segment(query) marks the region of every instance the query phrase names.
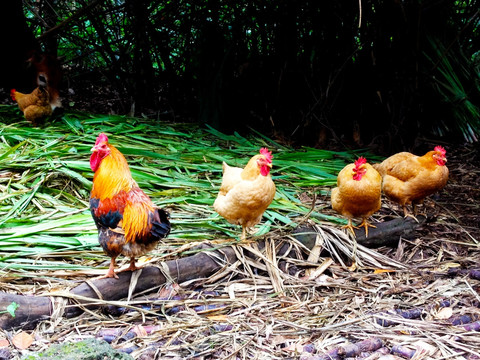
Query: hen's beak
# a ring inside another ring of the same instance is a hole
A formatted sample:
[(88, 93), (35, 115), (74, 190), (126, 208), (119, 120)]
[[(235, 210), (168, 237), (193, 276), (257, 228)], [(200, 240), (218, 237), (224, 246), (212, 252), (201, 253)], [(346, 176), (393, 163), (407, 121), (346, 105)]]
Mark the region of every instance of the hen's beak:
[(433, 156), (436, 158), (434, 159), (437, 159), (446, 163), (447, 162), (447, 158), (444, 156), (437, 154)]

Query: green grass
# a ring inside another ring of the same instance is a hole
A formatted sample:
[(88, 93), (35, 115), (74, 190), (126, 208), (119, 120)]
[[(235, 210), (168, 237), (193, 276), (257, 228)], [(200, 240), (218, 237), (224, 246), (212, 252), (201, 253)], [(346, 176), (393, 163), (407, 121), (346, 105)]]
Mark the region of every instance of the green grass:
[[(97, 232), (88, 208), (88, 202), (93, 174), (89, 166), (90, 151), (99, 132), (105, 132), (111, 141), (127, 158), (134, 178), (157, 205), (168, 208), (171, 214), (172, 232), (169, 238), (179, 242), (211, 240), (224, 237), (238, 237), (240, 228), (229, 224), (215, 213), (212, 206), (222, 179), (221, 161), (242, 167), (263, 145), (273, 151), (274, 159), (273, 177), (278, 189), (274, 201), (265, 214), (262, 223), (257, 226), (261, 235), (280, 227), (288, 229), (296, 226), (296, 222), (310, 211), (310, 204), (302, 204), (298, 199), (301, 192), (312, 191), (312, 187), (335, 185), (337, 172), (364, 152), (334, 152), (310, 148), (293, 149), (280, 144), (254, 131), (247, 138), (238, 134), (226, 135), (212, 128), (186, 124), (166, 124), (158, 121), (120, 116), (98, 116), (68, 112), (61, 117), (53, 119), (41, 128), (30, 127), (16, 107), (3, 105), (0, 109), (0, 266), (6, 269), (25, 269), (35, 266), (48, 269), (79, 268), (77, 266), (43, 259), (42, 254), (89, 249), (98, 250)], [(313, 220), (341, 222), (345, 220), (322, 214), (321, 210), (316, 209), (310, 215)]]
[(432, 63), (432, 79), (434, 88), (444, 103), (448, 104), (448, 109), (451, 109), (451, 113), (446, 116), (452, 118), (456, 121), (446, 121), (444, 118), (437, 121), (434, 127), (435, 132), (440, 136), (444, 136), (457, 130), (467, 142), (477, 142), (480, 137), (480, 109), (476, 104), (475, 100), (480, 93), (480, 80), (479, 73), (474, 71), (469, 60), (459, 51), (450, 51), (437, 39), (429, 38), (430, 50), (423, 54)]

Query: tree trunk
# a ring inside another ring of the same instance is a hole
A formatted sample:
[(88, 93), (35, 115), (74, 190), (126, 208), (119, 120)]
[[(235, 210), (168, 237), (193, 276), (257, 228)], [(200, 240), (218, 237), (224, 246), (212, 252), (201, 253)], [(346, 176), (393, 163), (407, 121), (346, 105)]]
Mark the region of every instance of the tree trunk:
[(155, 77), (150, 51), (149, 20), (149, 15), (148, 2), (144, 0), (126, 0), (126, 7), (131, 23), (130, 31), (132, 32), (133, 44), (132, 42), (133, 52), (132, 82), (131, 87), (134, 102), (134, 106), (132, 116), (140, 112), (147, 107), (153, 107), (155, 103)]
[(4, 88), (7, 92), (14, 88), (22, 92), (31, 92), (35, 87), (35, 75), (32, 69), (28, 72), (26, 60), (31, 56), (34, 51), (39, 51), (40, 47), (27, 23), (23, 12), (22, 1), (0, 1), (0, 40), (2, 52), (0, 56), (0, 67), (3, 71), (0, 77), (0, 88)]

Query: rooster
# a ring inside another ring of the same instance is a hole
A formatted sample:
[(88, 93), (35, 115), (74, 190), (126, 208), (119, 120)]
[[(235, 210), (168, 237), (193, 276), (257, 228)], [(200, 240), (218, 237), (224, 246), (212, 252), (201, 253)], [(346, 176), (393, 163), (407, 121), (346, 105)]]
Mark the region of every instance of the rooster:
[(151, 251), (159, 240), (167, 236), (170, 231), (170, 224), (166, 210), (156, 208), (150, 199), (138, 186), (132, 177), (127, 161), (120, 151), (110, 144), (106, 135), (102, 132), (97, 138), (94, 146), (91, 150), (90, 166), (94, 172), (93, 185), (90, 200), (90, 207), (92, 216), (98, 229), (99, 241), (105, 253), (111, 257), (110, 267), (105, 277), (118, 277), (115, 273), (115, 260), (121, 254), (130, 258), (130, 266), (126, 270), (136, 271), (135, 258)]
[(275, 195), (276, 189), (275, 185), (271, 178), (270, 173), (272, 166), (272, 154), (265, 148), (261, 148), (260, 153), (252, 157), (244, 168), (232, 167), (223, 162), (223, 176), (221, 186), (217, 197), (213, 205), (216, 212), (226, 219), (229, 223), (243, 226), (241, 240), (246, 240), (246, 229), (252, 227), (259, 223), (264, 212), (272, 202)]
[[(417, 213), (416, 205), (421, 204), (426, 197), (439, 191), (446, 185), (449, 175), (449, 171), (446, 165), (446, 150), (440, 146), (436, 146), (433, 151), (428, 152), (422, 156), (417, 156), (407, 152), (400, 152), (384, 160), (382, 163), (373, 165), (383, 177), (383, 191), (386, 196), (403, 207), (405, 217), (409, 216), (414, 218)], [(412, 204), (413, 216), (407, 211), (407, 204)]]
[(41, 85), (36, 88), (29, 94), (25, 94), (12, 89), (10, 93), (12, 100), (16, 101), (20, 110), (24, 113), (24, 117), (30, 122), (34, 125), (36, 125), (38, 121), (52, 114), (52, 108), (50, 104), (50, 97), (48, 92), (45, 86)]
[(364, 226), (367, 238), (368, 236), (368, 227), (376, 227), (368, 222), (367, 218), (380, 209), (381, 205), (381, 187), (382, 179), (380, 175), (367, 161), (364, 157), (361, 157), (352, 164), (346, 165), (339, 173), (337, 177), (337, 186), (332, 190), (331, 195), (332, 208), (339, 213), (348, 218), (348, 224), (344, 226), (355, 236), (352, 223), (352, 218), (361, 217), (363, 220), (359, 227)]

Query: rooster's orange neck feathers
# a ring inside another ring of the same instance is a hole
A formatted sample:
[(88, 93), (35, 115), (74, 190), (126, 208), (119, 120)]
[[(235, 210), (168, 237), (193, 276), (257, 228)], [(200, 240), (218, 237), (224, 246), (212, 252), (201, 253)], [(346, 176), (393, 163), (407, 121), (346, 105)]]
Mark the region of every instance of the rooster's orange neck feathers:
[(108, 145), (110, 152), (106, 157), (102, 159), (94, 174), (93, 185), (91, 196), (100, 199), (101, 201), (107, 198), (111, 198), (121, 191), (129, 192), (136, 184), (132, 177), (128, 164), (123, 154), (112, 145)]

